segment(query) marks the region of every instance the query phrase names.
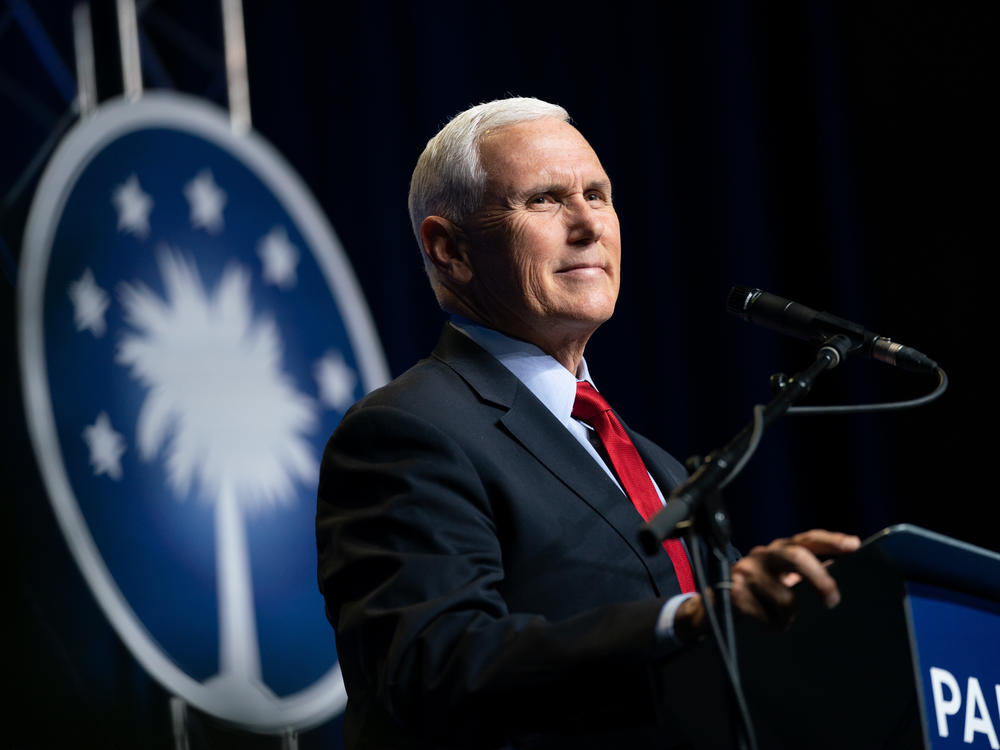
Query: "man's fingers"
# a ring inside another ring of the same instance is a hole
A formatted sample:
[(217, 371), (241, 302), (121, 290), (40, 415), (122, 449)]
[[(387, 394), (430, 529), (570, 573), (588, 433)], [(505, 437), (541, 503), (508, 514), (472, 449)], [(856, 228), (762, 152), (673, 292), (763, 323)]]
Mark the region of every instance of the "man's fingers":
[(855, 551), (862, 545), (859, 537), (852, 535), (820, 529), (814, 529), (794, 535), (788, 542), (805, 547), (815, 554), (820, 555), (842, 555)]
[(827, 607), (833, 607), (840, 601), (840, 597), (836, 582), (811, 550), (797, 544), (776, 548), (768, 558), (769, 563), (776, 574), (795, 573), (819, 592)]
[(799, 583), (802, 579), (800, 574), (793, 572), (785, 573), (780, 576), (780, 580), (785, 586), (792, 587)]
[(803, 582), (815, 589), (828, 607), (836, 607), (841, 597), (835, 579), (828, 573), (828, 563), (821, 561), (818, 556), (836, 556), (850, 553), (860, 548), (860, 540), (857, 536), (820, 529), (815, 529), (797, 534), (791, 538), (775, 540), (766, 546), (757, 546), (733, 566), (733, 603), (741, 611), (748, 615), (780, 625), (789, 623), (794, 613), (795, 597), (791, 587)]
[(778, 579), (772, 576), (756, 560), (740, 568), (734, 568), (733, 573), (732, 600), (735, 607), (745, 614), (780, 627), (786, 627), (793, 617), (795, 608), (795, 597), (793, 592)]
[(783, 584), (780, 579), (765, 571), (760, 572), (739, 570), (733, 569), (734, 596), (747, 593), (758, 599), (767, 599), (772, 601), (779, 607), (791, 606), (794, 602), (794, 594), (791, 589)]
[[(791, 595), (790, 587), (802, 581), (816, 589), (828, 607), (836, 606), (840, 600), (840, 594), (835, 581), (816, 555), (841, 554), (848, 553), (858, 548), (860, 541), (856, 536), (816, 529), (798, 534), (788, 539), (779, 539), (764, 547), (756, 547), (734, 567), (734, 576), (738, 569), (750, 587), (751, 593), (768, 600), (779, 608), (788, 607)], [(746, 612), (754, 608), (747, 604)]]

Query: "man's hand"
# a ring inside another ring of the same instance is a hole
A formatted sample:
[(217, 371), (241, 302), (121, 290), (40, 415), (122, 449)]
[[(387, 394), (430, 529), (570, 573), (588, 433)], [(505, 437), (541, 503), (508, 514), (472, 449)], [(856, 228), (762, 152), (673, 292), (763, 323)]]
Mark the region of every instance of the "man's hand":
[[(732, 568), (732, 603), (736, 609), (759, 620), (782, 627), (789, 625), (795, 611), (795, 596), (791, 587), (802, 581), (816, 589), (828, 608), (836, 606), (840, 600), (840, 593), (835, 581), (817, 556), (833, 556), (847, 554), (860, 548), (860, 540), (857, 536), (817, 529), (800, 533), (788, 539), (778, 539), (767, 545), (753, 548), (747, 556), (739, 560)], [(675, 633), (682, 642), (690, 642), (706, 630), (704, 607), (700, 595), (696, 595), (681, 605), (676, 614), (674, 624)]]
[(855, 551), (860, 545), (860, 539), (856, 536), (816, 529), (797, 534), (789, 539), (778, 539), (765, 546), (755, 547), (733, 566), (732, 602), (737, 609), (760, 620), (783, 626), (789, 623), (794, 612), (794, 594), (791, 587), (803, 580), (818, 591), (827, 607), (834, 607), (840, 602), (840, 593), (835, 581), (817, 556), (841, 555)]

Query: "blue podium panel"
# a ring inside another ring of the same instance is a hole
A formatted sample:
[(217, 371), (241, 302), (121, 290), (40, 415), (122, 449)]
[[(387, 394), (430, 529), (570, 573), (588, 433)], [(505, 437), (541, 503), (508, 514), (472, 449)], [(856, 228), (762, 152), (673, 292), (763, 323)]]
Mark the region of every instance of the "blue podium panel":
[(1000, 748), (1000, 604), (953, 591), (911, 581), (906, 584), (906, 607), (926, 738), (928, 748)]

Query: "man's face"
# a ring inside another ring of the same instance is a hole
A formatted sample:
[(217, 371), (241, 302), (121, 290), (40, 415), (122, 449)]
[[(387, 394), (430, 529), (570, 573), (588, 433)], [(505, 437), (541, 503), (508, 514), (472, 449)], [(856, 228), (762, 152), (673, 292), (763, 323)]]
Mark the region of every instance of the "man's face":
[(483, 207), (465, 222), (477, 306), (487, 325), (542, 346), (565, 337), (587, 337), (613, 313), (619, 288), (620, 234), (618, 218), (612, 204), (610, 181), (591, 146), (573, 126), (552, 117), (504, 127), (486, 136), (479, 150), (487, 178)]

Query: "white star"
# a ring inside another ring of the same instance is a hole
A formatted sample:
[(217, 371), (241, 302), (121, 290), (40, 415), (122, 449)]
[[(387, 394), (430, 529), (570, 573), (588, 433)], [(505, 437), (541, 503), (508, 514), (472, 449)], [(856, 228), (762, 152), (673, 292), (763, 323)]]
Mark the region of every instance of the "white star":
[(263, 278), (266, 283), (272, 283), (283, 289), (288, 289), (295, 286), (297, 280), (296, 271), (299, 255), (297, 248), (288, 239), (287, 233), (284, 227), (275, 227), (257, 243), (257, 252), (263, 264)]
[(87, 268), (80, 279), (69, 284), (68, 293), (73, 306), (75, 323), (78, 331), (88, 330), (96, 337), (101, 337), (105, 333), (106, 327), (104, 315), (109, 305), (109, 295), (100, 287), (96, 283), (91, 269)]
[(204, 228), (211, 233), (217, 233), (223, 229), (224, 225), (222, 212), (227, 200), (226, 193), (217, 186), (209, 169), (204, 169), (194, 178), (185, 185), (183, 192), (190, 205), (190, 220), (193, 228)]
[(131, 233), (144, 240), (150, 232), (149, 215), (153, 207), (153, 199), (141, 189), (137, 176), (133, 173), (126, 182), (116, 187), (112, 194), (112, 202), (118, 213), (118, 230)]
[(108, 414), (102, 411), (98, 416), (94, 424), (85, 427), (83, 431), (83, 438), (90, 451), (90, 462), (94, 468), (94, 476), (105, 474), (117, 482), (122, 476), (121, 457), (126, 449), (122, 435), (112, 428)]
[(320, 399), (326, 404), (343, 412), (355, 400), (354, 393), (357, 382), (357, 377), (355, 373), (345, 362), (342, 355), (339, 351), (333, 350), (328, 352), (314, 364), (313, 373), (318, 385)]

